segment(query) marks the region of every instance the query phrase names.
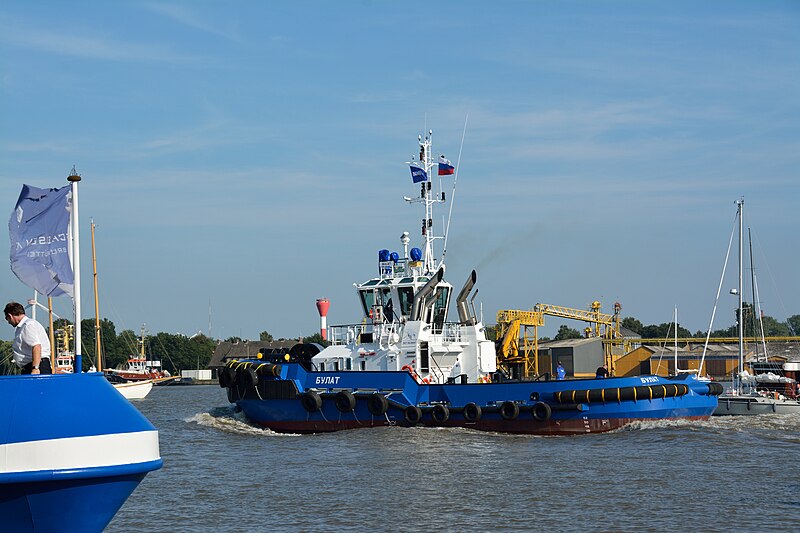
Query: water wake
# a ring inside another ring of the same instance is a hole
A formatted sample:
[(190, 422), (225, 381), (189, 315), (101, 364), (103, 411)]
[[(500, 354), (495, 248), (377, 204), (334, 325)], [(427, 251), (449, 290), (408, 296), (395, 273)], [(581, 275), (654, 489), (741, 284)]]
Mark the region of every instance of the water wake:
[(284, 433), (279, 433), (255, 425), (248, 421), (242, 412), (236, 413), (233, 406), (212, 408), (209, 412), (198, 413), (185, 419), (185, 422), (196, 423), (197, 425), (207, 427), (228, 433), (243, 435), (268, 436), (273, 437), (298, 436), (294, 434)]
[(792, 414), (768, 414), (748, 416), (713, 416), (706, 420), (688, 420), (684, 419), (672, 420), (646, 420), (633, 422), (615, 431), (641, 431), (665, 429), (688, 429), (698, 431), (711, 430), (719, 432), (773, 432), (789, 436), (800, 434), (800, 414), (794, 413)]
[(685, 428), (699, 428), (703, 421), (690, 420), (684, 419), (661, 419), (659, 420), (641, 420), (632, 422), (615, 431), (615, 432), (632, 431), (643, 431), (664, 429)]

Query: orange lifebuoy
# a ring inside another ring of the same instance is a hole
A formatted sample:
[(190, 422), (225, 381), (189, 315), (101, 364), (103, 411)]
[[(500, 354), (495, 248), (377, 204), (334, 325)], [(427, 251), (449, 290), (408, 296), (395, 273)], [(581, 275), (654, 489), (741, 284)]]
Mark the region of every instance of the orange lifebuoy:
[(418, 376), (411, 365), (404, 365), (401, 369), (401, 370), (408, 371), (411, 376), (415, 381), (419, 382), (419, 378)]

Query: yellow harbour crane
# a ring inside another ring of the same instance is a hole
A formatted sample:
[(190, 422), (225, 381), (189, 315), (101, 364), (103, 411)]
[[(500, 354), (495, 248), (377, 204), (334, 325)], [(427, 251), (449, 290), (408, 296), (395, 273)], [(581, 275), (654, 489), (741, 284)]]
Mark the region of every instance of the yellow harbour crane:
[[(585, 337), (602, 337), (604, 341), (604, 357), (611, 370), (614, 362), (611, 353), (611, 345), (621, 339), (620, 326), (620, 316), (621, 306), (618, 302), (614, 304), (614, 314), (601, 313), (601, 302), (593, 301), (589, 310), (571, 308), (547, 304), (537, 304), (529, 311), (513, 310), (502, 310), (497, 313), (497, 332), (498, 346), (497, 351), (498, 363), (507, 369), (513, 366), (521, 366), (524, 377), (539, 376), (538, 347), (538, 328), (544, 325), (544, 316), (547, 315), (583, 321), (594, 325), (584, 328)], [(532, 336), (528, 328), (533, 328)]]

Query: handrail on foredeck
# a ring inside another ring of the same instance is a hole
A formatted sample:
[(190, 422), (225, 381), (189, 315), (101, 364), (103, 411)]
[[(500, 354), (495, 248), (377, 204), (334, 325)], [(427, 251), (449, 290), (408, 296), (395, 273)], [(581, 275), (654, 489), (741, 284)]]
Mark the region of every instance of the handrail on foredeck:
[(435, 328), (431, 336), (431, 340), (439, 341), (443, 344), (457, 342), (462, 342), (462, 324), (452, 322), (448, 322), (443, 325), (442, 329), (438, 331)]
[(393, 334), (398, 334), (398, 341), (399, 339), (399, 328), (400, 324), (396, 322), (392, 322), (390, 323), (386, 323), (381, 325), (378, 343), (380, 349), (388, 349), (390, 342), (390, 340)]

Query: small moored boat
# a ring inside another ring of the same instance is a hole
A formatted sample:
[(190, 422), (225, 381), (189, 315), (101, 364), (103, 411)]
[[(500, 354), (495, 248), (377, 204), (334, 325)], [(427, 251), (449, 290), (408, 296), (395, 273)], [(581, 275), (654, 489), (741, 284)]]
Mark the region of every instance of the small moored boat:
[(137, 381), (117, 383), (113, 384), (114, 388), (127, 399), (144, 399), (149, 394), (153, 387), (154, 383), (152, 380), (146, 380), (144, 381)]

